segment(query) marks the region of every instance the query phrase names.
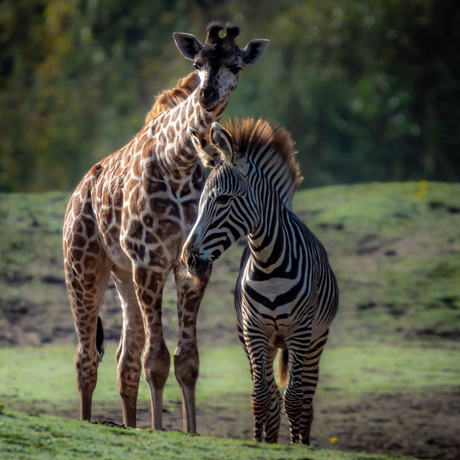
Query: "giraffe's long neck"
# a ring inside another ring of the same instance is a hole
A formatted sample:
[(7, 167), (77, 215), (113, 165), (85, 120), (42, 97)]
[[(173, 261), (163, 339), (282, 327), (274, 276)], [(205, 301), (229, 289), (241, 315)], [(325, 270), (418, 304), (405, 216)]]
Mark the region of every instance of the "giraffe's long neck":
[(196, 151), (191, 141), (188, 130), (189, 126), (195, 129), (204, 137), (206, 138), (213, 122), (219, 121), (223, 111), (227, 105), (228, 98), (223, 99), (213, 110), (207, 111), (200, 106), (199, 101), (199, 94), (201, 87), (199, 86), (184, 102), (160, 116), (153, 123), (152, 130), (157, 130), (155, 150), (161, 155), (164, 162), (168, 167), (177, 172), (186, 172), (195, 166), (197, 158)]

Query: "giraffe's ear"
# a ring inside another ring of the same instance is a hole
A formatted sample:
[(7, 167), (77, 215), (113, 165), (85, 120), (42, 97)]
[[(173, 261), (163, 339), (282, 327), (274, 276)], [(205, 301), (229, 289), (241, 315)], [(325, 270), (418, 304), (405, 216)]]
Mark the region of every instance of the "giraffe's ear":
[(252, 64), (258, 61), (263, 57), (267, 50), (270, 43), (270, 40), (261, 39), (257, 39), (249, 42), (246, 46), (242, 51), (243, 64)]
[(204, 167), (214, 167), (220, 161), (220, 156), (216, 148), (212, 145), (207, 143), (206, 139), (201, 137), (196, 129), (189, 127), (188, 130), (189, 134), (198, 156)]
[(186, 33), (179, 33), (177, 32), (172, 35), (178, 48), (183, 55), (186, 59), (194, 60), (195, 56), (200, 52), (204, 45), (200, 43), (198, 39), (193, 35)]
[(239, 152), (233, 148), (233, 144), (231, 136), (221, 125), (216, 122), (212, 124), (210, 136), (213, 143), (220, 154), (223, 161), (237, 168), (244, 174), (246, 174), (248, 162), (245, 154)]

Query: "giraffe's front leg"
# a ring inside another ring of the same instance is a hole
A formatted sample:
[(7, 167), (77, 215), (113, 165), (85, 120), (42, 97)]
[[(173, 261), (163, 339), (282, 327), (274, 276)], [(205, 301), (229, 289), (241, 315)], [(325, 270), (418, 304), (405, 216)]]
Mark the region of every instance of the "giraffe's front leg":
[(181, 266), (176, 266), (174, 271), (177, 289), (179, 330), (179, 338), (177, 347), (174, 354), (174, 359), (175, 375), (181, 389), (183, 413), (183, 432), (196, 433), (195, 387), (199, 372), (199, 358), (196, 334), (196, 325), (198, 310), (211, 274), (211, 267), (198, 277), (191, 277)]
[(170, 355), (164, 339), (161, 318), (162, 314), (161, 310), (163, 289), (166, 277), (162, 272), (158, 273), (141, 266), (135, 266), (133, 270), (134, 272), (134, 284), (138, 301), (142, 313), (146, 340), (143, 361), (145, 378), (149, 386), (151, 403), (152, 419), (152, 428), (156, 430), (162, 430), (162, 410), (163, 390), (169, 374), (170, 366)]
[(113, 269), (112, 274), (121, 302), (123, 314), (123, 327), (119, 345), (116, 356), (117, 366), (117, 378), (120, 396), (122, 401), (123, 423), (128, 427), (136, 427), (136, 411), (139, 381), (141, 372), (141, 356), (144, 345), (145, 338), (142, 315), (138, 303), (133, 283), (133, 280), (131, 271), (123, 271), (119, 269)]

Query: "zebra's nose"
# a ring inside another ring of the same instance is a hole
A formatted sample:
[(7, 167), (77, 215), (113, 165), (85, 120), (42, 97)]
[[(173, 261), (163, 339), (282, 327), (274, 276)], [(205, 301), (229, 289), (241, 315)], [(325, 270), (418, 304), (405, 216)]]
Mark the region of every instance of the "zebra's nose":
[(200, 257), (199, 256), (197, 250), (185, 251), (182, 258), (182, 263), (188, 270), (188, 271), (194, 275), (199, 275), (207, 270), (211, 262)]

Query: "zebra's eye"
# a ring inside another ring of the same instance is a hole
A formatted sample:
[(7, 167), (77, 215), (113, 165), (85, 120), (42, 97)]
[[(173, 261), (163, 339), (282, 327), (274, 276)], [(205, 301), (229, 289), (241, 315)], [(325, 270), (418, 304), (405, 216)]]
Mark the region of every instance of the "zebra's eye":
[(216, 198), (216, 203), (220, 204), (224, 204), (228, 203), (231, 198), (231, 196), (229, 195), (221, 195)]

